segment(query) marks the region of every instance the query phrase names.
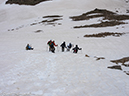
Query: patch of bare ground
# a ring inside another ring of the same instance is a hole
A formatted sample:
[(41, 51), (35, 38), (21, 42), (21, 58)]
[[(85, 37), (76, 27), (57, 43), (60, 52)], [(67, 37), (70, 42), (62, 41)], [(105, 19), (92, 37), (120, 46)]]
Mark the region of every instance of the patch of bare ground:
[(50, 16), (45, 16), (42, 18), (55, 18), (62, 17), (64, 16), (56, 15), (48, 15)]
[(115, 66), (111, 66), (107, 68), (114, 69), (122, 70), (122, 69), (120, 65), (113, 65)]
[(107, 27), (114, 26), (123, 24), (127, 24), (125, 22), (115, 21), (104, 21), (106, 22), (102, 22), (97, 24), (86, 25), (82, 26), (84, 25), (78, 26), (74, 26), (74, 28), (80, 28), (93, 27), (97, 28), (98, 27), (105, 27), (109, 26)]
[[(59, 23), (56, 21), (63, 20), (63, 16), (57, 15), (49, 15), (51, 16), (47, 16), (41, 17), (44, 19), (42, 20), (35, 20), (35, 22), (31, 23), (30, 26), (33, 26), (38, 24), (49, 25), (55, 26), (58, 25), (62, 25), (62, 23)], [(25, 27), (25, 25), (21, 25), (23, 26), (20, 26), (16, 28), (8, 29), (8, 31), (13, 31), (18, 30)], [(38, 30), (39, 31), (35, 33), (37, 33), (40, 31)]]
[(120, 33), (114, 32), (116, 33), (110, 32), (103, 32), (101, 33), (88, 35), (84, 35), (84, 37), (103, 37), (112, 36), (119, 37), (125, 34), (126, 33)]
[(95, 55), (94, 59), (95, 57), (97, 61), (102, 59), (106, 59), (103, 57), (96, 57)]
[(51, 1), (49, 0), (8, 0), (8, 2), (7, 0), (5, 4), (12, 4), (25, 5), (33, 5), (33, 6), (42, 2), (47, 1)]
[[(120, 65), (115, 65), (107, 68), (117, 69), (122, 70), (121, 66), (129, 67), (129, 57), (125, 57), (120, 59), (114, 60), (110, 60), (110, 62), (117, 64), (118, 64)], [(129, 71), (122, 71), (125, 73), (128, 75), (129, 75)], [(119, 64), (119, 63), (120, 63), (121, 64)]]
[[(120, 64), (125, 65), (126, 62), (129, 62), (129, 57), (124, 57), (124, 58), (116, 60), (111, 60), (112, 63), (117, 63), (115, 64), (122, 63)], [(129, 63), (128, 66), (129, 68)]]
[(129, 75), (129, 71), (123, 71), (128, 75)]
[(39, 30), (35, 31), (35, 33), (39, 33), (44, 31), (42, 30)]
[[(95, 59), (96, 57), (96, 61), (103, 59), (106, 59), (103, 57), (94, 56)], [(85, 54), (85, 57), (91, 57), (89, 55)]]
[(80, 28), (95, 27), (106, 27), (119, 25), (123, 24), (127, 24), (121, 20), (129, 20), (129, 15), (120, 15), (116, 13), (109, 11), (105, 9), (98, 9), (96, 8), (95, 10), (87, 12), (88, 13), (83, 13), (83, 14), (78, 16), (74, 16), (70, 17), (73, 21), (77, 21), (88, 20), (95, 18), (99, 18), (102, 17), (103, 19), (102, 18), (101, 23), (88, 25), (74, 26), (74, 28)]
[(49, 16), (44, 16), (43, 19), (46, 19), (39, 22), (33, 23), (32, 22), (31, 26), (39, 24), (49, 25), (53, 25), (53, 26), (57, 25), (61, 25), (62, 24), (55, 21), (63, 20), (62, 16), (63, 17), (64, 16), (56, 15), (51, 15)]

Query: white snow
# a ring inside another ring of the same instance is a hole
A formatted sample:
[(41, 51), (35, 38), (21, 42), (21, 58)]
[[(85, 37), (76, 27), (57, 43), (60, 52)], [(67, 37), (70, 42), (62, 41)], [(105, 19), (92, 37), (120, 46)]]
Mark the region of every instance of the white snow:
[[(84, 38), (83, 35), (104, 32), (129, 32), (129, 24), (122, 25), (113, 27), (97, 28), (93, 28), (73, 29), (73, 26), (77, 25), (86, 24), (90, 24), (94, 22), (99, 22), (95, 19), (96, 20), (75, 22), (68, 18), (71, 16), (76, 16), (89, 11), (99, 8), (106, 9), (114, 12), (119, 8), (119, 14), (127, 14), (125, 9), (129, 9), (129, 3), (126, 3), (126, 0), (54, 0), (41, 3), (35, 6), (27, 6), (23, 5), (21, 6), (13, 4), (11, 5), (5, 5), (5, 0), (0, 0), (0, 67), (0, 95), (3, 96), (129, 96), (129, 76), (124, 71), (129, 71), (129, 67), (122, 67), (122, 71), (106, 68), (116, 64), (109, 61), (114, 60), (129, 56), (129, 34), (126, 34), (120, 37), (115, 37), (111, 36), (104, 38)], [(47, 16), (49, 15), (59, 15), (63, 16), (63, 20), (56, 21), (57, 23), (61, 23), (62, 25), (55, 24), (55, 26), (51, 25), (38, 24), (33, 26), (30, 25), (43, 20), (42, 16)], [(66, 41), (66, 44), (71, 43), (75, 45), (78, 44), (83, 50), (78, 52), (77, 54), (72, 53), (72, 51), (62, 53), (60, 48), (60, 44), (64, 41)], [(51, 39), (56, 41), (55, 42), (57, 45), (55, 54), (48, 51), (47, 41)], [(34, 50), (26, 51), (25, 47), (29, 42), (34, 48)], [(97, 61), (95, 57), (102, 57), (106, 58)], [(42, 32), (36, 33), (34, 32), (38, 30), (42, 30)], [(86, 54), (91, 57), (85, 57)], [(129, 22), (128, 20), (125, 22)]]

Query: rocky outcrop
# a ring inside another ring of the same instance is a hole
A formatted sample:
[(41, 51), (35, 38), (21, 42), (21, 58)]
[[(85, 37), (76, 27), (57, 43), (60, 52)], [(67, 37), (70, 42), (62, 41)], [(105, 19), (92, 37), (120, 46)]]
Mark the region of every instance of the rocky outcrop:
[(112, 36), (119, 37), (125, 34), (126, 33), (120, 33), (114, 32), (116, 33), (110, 32), (101, 32), (103, 33), (93, 34), (83, 36), (85, 37), (103, 37)]
[[(74, 21), (79, 21), (88, 20), (96, 18), (98, 18), (98, 21), (100, 21), (100, 23), (96, 23), (95, 25), (95, 23), (90, 25), (86, 25), (74, 26), (74, 28), (82, 28), (93, 27), (97, 28), (98, 27), (108, 27), (124, 24), (125, 24), (127, 23), (122, 20), (129, 20), (129, 15), (120, 15), (116, 13), (109, 11), (105, 9), (98, 9), (96, 8), (95, 10), (87, 12), (88, 13), (83, 13), (82, 15), (76, 16), (71, 16), (70, 19), (72, 19)], [(103, 18), (101, 21), (100, 18)]]
[(8, 4), (13, 4), (26, 5), (35, 5), (41, 3), (39, 2), (50, 1), (48, 0), (9, 0), (5, 3)]
[(120, 65), (113, 65), (115, 66), (111, 66), (107, 68), (114, 69), (122, 70), (122, 69)]

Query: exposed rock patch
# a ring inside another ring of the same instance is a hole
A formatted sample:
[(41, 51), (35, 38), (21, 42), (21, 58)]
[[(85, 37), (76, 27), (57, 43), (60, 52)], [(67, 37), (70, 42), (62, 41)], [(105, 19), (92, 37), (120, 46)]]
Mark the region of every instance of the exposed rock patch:
[(114, 69), (122, 70), (122, 69), (120, 65), (113, 65), (115, 66), (111, 66), (107, 68)]
[[(129, 67), (129, 57), (125, 57), (121, 59), (117, 59), (117, 60), (110, 60), (112, 63), (115, 63), (120, 65), (114, 65), (117, 66), (117, 69), (121, 70), (122, 69), (121, 66), (124, 66), (124, 67)], [(126, 71), (122, 71), (127, 74), (126, 75), (129, 75), (129, 71), (126, 70)], [(113, 70), (114, 66), (113, 67), (108, 67), (108, 68), (112, 68)], [(120, 64), (119, 63), (120, 63)], [(119, 67), (118, 66), (119, 66)]]
[(73, 21), (76, 21), (87, 20), (100, 17), (103, 17), (103, 20), (128, 20), (129, 19), (129, 15), (120, 15), (114, 12), (109, 11), (105, 9), (98, 9), (96, 8), (95, 10), (85, 13), (84, 13), (81, 15), (80, 16), (76, 16), (70, 17)]
[(59, 18), (64, 16), (56, 15), (51, 15), (49, 16), (45, 16), (42, 18)]
[(93, 27), (97, 28), (98, 27), (105, 27), (109, 26), (107, 27), (114, 26), (123, 24), (127, 24), (125, 22), (115, 21), (104, 21), (106, 22), (102, 22), (97, 24), (86, 25), (82, 26), (84, 25), (78, 26), (74, 26), (74, 28), (82, 28)]
[(7, 3), (5, 4), (13, 4), (26, 5), (35, 5), (45, 1), (51, 1), (49, 0), (9, 0), (5, 2)]
[(123, 65), (127, 62), (129, 62), (129, 57), (124, 57), (124, 58), (116, 60), (112, 60), (110, 61), (117, 64), (120, 63)]
[(127, 24), (121, 20), (129, 20), (129, 15), (120, 15), (110, 11), (103, 9), (97, 9), (97, 8), (94, 10), (86, 13), (82, 13), (84, 14), (78, 16), (74, 16), (70, 17), (73, 21), (77, 21), (88, 20), (95, 18), (99, 18), (102, 17), (103, 19), (102, 18), (101, 23), (94, 24), (88, 25), (74, 26), (74, 28), (80, 28), (95, 27), (106, 27), (119, 25), (123, 24)]
[(43, 19), (46, 19), (38, 22), (36, 22), (31, 24), (31, 26), (38, 24), (51, 25), (55, 26), (56, 25), (60, 25), (62, 24), (55, 21), (63, 20), (62, 16), (63, 17), (64, 16), (56, 15), (52, 15), (48, 16), (44, 16)]
[(37, 31), (34, 32), (36, 33), (44, 32), (41, 30), (37, 30)]
[(97, 61), (102, 59), (106, 59), (103, 57), (96, 57), (95, 55), (94, 59), (95, 57)]
[(86, 54), (85, 57), (90, 57), (90, 56)]
[(101, 33), (88, 35), (83, 36), (86, 37), (103, 37), (112, 36), (119, 37), (125, 34), (126, 33), (119, 33), (107, 32), (103, 32)]
[(123, 71), (128, 75), (129, 75), (129, 71)]
[[(57, 21), (62, 20), (63, 20), (63, 16), (57, 15), (52, 15), (48, 16), (40, 17), (43, 19), (41, 20), (34, 20), (36, 21), (28, 25), (30, 26), (39, 25), (37, 24), (46, 25), (44, 26), (49, 25), (56, 26), (57, 25), (61, 25), (63, 24)], [(8, 31), (13, 31), (18, 30), (25, 27), (25, 26), (29, 26), (27, 25), (23, 25), (21, 26), (20, 26), (16, 28), (8, 29)], [(38, 32), (39, 32), (39, 31), (38, 30)]]

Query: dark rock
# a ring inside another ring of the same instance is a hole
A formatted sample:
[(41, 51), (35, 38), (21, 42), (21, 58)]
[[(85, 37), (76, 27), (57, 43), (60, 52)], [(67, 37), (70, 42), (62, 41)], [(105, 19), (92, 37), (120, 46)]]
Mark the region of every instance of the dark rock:
[(129, 71), (123, 71), (128, 75), (129, 75)]
[(57, 15), (52, 15), (48, 16), (44, 16), (43, 18), (54, 18), (57, 17), (55, 18), (62, 17), (64, 16)]
[(86, 54), (85, 57), (90, 57), (90, 56)]
[(36, 31), (35, 32), (35, 33), (44, 32), (42, 30), (38, 30)]
[[(84, 14), (77, 16), (73, 16), (69, 18), (72, 19), (74, 21), (87, 20), (100, 17), (104, 17), (103, 21), (104, 20), (128, 20), (129, 19), (129, 15), (119, 15), (113, 12), (109, 11), (105, 9), (98, 9), (96, 8), (95, 10), (87, 12), (88, 13), (82, 13)], [(94, 14), (96, 15), (91, 15)]]
[(48, 0), (9, 0), (5, 2), (7, 3), (5, 4), (13, 4), (26, 5), (35, 5), (45, 1), (50, 1)]
[(118, 37), (123, 35), (124, 34), (126, 33), (118, 33), (114, 32), (116, 33), (110, 32), (103, 32), (101, 33), (88, 35), (83, 36), (86, 37), (100, 37), (113, 36)]
[(111, 62), (118, 64), (118, 63), (122, 63), (123, 66), (124, 64), (124, 63), (129, 61), (129, 57), (124, 57), (124, 58), (116, 60), (111, 60)]
[(122, 70), (122, 69), (120, 65), (115, 65), (107, 68), (114, 69)]
[[(97, 28), (98, 27), (106, 27), (119, 25), (123, 24), (127, 24), (124, 22), (120, 20), (129, 20), (129, 15), (120, 15), (110, 11), (103, 9), (98, 9), (96, 8), (95, 10), (87, 12), (88, 13), (83, 13), (82, 15), (76, 16), (71, 16), (70, 19), (72, 19), (74, 21), (91, 20), (90, 19), (102, 17), (103, 19), (102, 21), (102, 22), (98, 24), (97, 22), (97, 24), (85, 25), (81, 26), (83, 25), (79, 26), (74, 26), (74, 28), (82, 28), (93, 27)], [(103, 20), (107, 20), (105, 21), (103, 21)]]
[(126, 23), (118, 21), (104, 21), (106, 22), (102, 22), (97, 24), (85, 25), (81, 26), (83, 25), (79, 26), (75, 26), (74, 28), (82, 28), (93, 27), (97, 28), (98, 27), (107, 27), (119, 25), (123, 24), (127, 24)]
[(97, 59), (95, 60), (106, 59), (103, 57), (95, 57), (97, 56), (93, 57)]

